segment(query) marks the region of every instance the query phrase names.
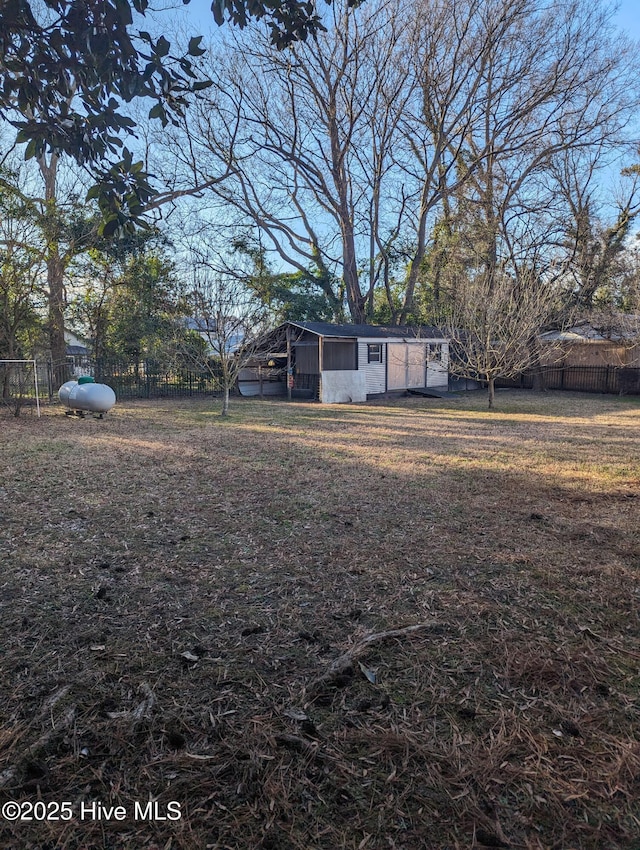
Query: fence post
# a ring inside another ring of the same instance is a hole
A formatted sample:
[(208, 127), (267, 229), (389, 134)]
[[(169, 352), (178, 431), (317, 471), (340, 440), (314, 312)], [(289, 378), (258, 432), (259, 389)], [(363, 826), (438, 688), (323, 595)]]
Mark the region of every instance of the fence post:
[(54, 376), (53, 363), (50, 358), (47, 362), (47, 378), (49, 401), (53, 400), (54, 390)]

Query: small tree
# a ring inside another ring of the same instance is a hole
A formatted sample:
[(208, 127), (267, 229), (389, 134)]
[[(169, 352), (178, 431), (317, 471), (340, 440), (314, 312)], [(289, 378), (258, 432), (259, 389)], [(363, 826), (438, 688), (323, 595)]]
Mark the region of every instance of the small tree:
[(438, 326), (451, 341), (451, 373), (460, 377), (483, 380), (488, 384), (488, 407), (493, 409), (495, 397), (495, 383), (498, 378), (514, 378), (536, 362), (537, 352), (536, 339), (541, 330), (556, 315), (558, 303), (557, 295), (549, 285), (529, 274), (513, 276), (504, 271), (490, 277), (481, 274), (455, 283), (446, 293)]
[(228, 414), (230, 392), (237, 380), (239, 373), (247, 364), (255, 352), (257, 339), (267, 326), (267, 310), (261, 301), (239, 280), (230, 274), (205, 268), (197, 272), (193, 288), (187, 295), (187, 302), (192, 309), (194, 328), (205, 341), (205, 347), (195, 345), (182, 334), (178, 342), (178, 351), (184, 361), (209, 374), (220, 387), (223, 394), (222, 417)]

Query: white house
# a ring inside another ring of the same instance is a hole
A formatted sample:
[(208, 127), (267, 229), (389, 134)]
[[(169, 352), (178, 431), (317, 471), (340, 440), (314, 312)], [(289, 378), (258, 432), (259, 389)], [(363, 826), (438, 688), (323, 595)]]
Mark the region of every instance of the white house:
[(272, 395), (274, 380), (281, 383), (282, 393), (286, 392), (288, 382), (293, 395), (319, 399), (323, 403), (362, 402), (377, 396), (414, 390), (446, 390), (448, 385), (449, 348), (447, 339), (434, 327), (407, 327), (336, 324), (320, 322), (287, 322), (265, 337), (254, 362), (239, 376), (240, 393), (247, 395), (257, 395), (258, 381), (261, 390), (268, 384)]

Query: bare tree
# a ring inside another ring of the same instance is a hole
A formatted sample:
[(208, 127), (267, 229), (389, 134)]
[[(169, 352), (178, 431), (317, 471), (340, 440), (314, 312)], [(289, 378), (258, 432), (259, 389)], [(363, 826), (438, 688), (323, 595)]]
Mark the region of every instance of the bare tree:
[(558, 196), (562, 199), (564, 214), (559, 230), (564, 253), (555, 274), (563, 283), (569, 297), (586, 313), (595, 308), (612, 307), (629, 310), (633, 308), (633, 298), (629, 299), (622, 295), (625, 277), (629, 283), (629, 261), (632, 257), (627, 251), (627, 245), (634, 222), (640, 213), (640, 169), (636, 166), (623, 169), (614, 197), (604, 197), (598, 182), (599, 174), (597, 152), (587, 151), (571, 151), (555, 163), (553, 172)]
[(425, 175), (415, 252), (407, 278), (405, 310), (410, 310), (421, 265), (427, 251), (426, 217), (436, 209), (447, 233), (458, 230), (457, 248), (464, 248), (464, 228), (469, 218), (475, 225), (467, 230), (466, 262), (477, 261), (490, 277), (508, 257), (518, 266), (536, 267), (545, 245), (551, 245), (549, 208), (558, 207), (553, 168), (557, 158), (571, 152), (589, 150), (602, 156), (620, 141), (638, 99), (636, 62), (627, 42), (612, 35), (609, 10), (598, 3), (566, 0), (544, 6), (527, 0), (455, 0), (425, 4), (433, 36), (416, 51), (423, 82), (422, 146), (415, 156)]
[(441, 330), (451, 341), (450, 373), (463, 377), (485, 381), (488, 387), (488, 406), (493, 409), (495, 397), (495, 383), (498, 378), (514, 378), (535, 363), (536, 351), (532, 342), (552, 317), (556, 317), (558, 305), (557, 293), (550, 287), (534, 277), (525, 275), (517, 276), (503, 273), (490, 275), (484, 274), (458, 281), (446, 293), (437, 323)]
[(617, 39), (610, 28), (610, 10), (597, 0), (560, 0), (553, 4), (522, 0), (375, 0), (352, 9), (345, 0), (337, 0), (322, 18), (327, 31), (284, 52), (273, 50), (266, 32), (254, 26), (211, 54), (214, 84), (185, 120), (180, 134), (166, 140), (173, 155), (174, 195), (206, 186), (205, 203), (217, 204), (211, 215), (235, 213), (236, 221), (258, 229), (261, 240), (287, 269), (294, 269), (320, 285), (338, 320), (347, 309), (353, 321), (371, 321), (376, 290), (384, 294), (392, 322), (404, 323), (415, 313), (417, 291), (437, 247), (437, 275), (447, 259), (446, 232), (470, 210), (482, 231), (482, 247), (473, 238), (471, 256), (485, 268), (499, 270), (506, 257), (514, 268), (535, 268), (554, 241), (546, 238), (561, 216), (551, 218), (549, 208), (558, 209), (552, 164), (567, 151), (605, 149), (619, 143), (637, 101), (636, 62), (625, 41)]
[(343, 318), (345, 300), (352, 319), (361, 322), (370, 318), (379, 265), (379, 249), (399, 230), (411, 190), (397, 183), (399, 173), (394, 162), (397, 128), (407, 97), (408, 59), (403, 46), (407, 25), (398, 0), (379, 0), (356, 10), (340, 0), (327, 13), (327, 32), (318, 35), (313, 43), (297, 44), (285, 53), (273, 49), (266, 34), (258, 29), (237, 37), (223, 55), (212, 55), (217, 79), (201, 109), (191, 110), (185, 123), (186, 136), (172, 143), (186, 179), (204, 185), (226, 164), (229, 177), (210, 186), (212, 194), (261, 231), (263, 241), (288, 266), (312, 277), (323, 289), (337, 319)]
[(191, 326), (196, 334), (201, 338), (202, 344), (193, 339), (189, 342), (181, 333), (178, 344), (181, 358), (202, 372), (209, 374), (222, 390), (223, 400), (221, 415), (226, 416), (229, 410), (230, 391), (235, 386), (239, 373), (247, 364), (255, 352), (258, 337), (266, 330), (267, 311), (259, 300), (236, 276), (201, 262), (194, 272), (193, 285), (187, 295), (187, 301), (193, 313)]

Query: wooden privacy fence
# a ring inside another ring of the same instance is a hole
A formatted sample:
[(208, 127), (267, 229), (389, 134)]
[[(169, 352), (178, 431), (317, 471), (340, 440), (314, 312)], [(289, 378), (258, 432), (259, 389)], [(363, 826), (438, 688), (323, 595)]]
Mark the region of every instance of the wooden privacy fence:
[(548, 389), (603, 393), (626, 394), (640, 394), (640, 368), (607, 366), (577, 366), (557, 367), (543, 367), (525, 372), (513, 379), (498, 379), (495, 385), (505, 388), (531, 388), (535, 387)]

